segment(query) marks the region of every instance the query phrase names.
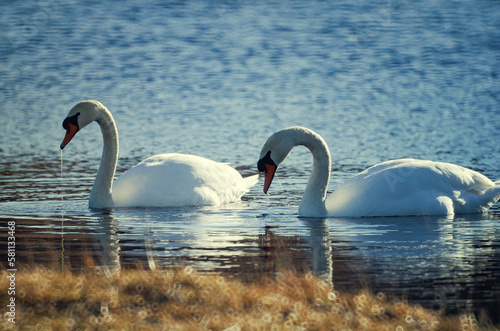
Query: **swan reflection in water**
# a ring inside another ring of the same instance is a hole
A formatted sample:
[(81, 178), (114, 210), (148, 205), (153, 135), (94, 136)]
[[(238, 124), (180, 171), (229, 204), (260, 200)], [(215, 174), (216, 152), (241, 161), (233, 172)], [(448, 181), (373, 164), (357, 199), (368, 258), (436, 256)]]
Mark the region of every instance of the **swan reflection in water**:
[[(290, 270), (301, 273), (311, 272), (340, 290), (352, 291), (367, 286), (375, 292), (380, 291), (398, 298), (404, 297), (434, 308), (446, 307), (447, 311), (485, 308), (491, 312), (500, 305), (498, 277), (500, 273), (500, 236), (499, 217), (492, 213), (458, 216), (351, 218), (298, 218), (288, 212), (262, 215), (251, 209), (243, 207), (230, 209), (204, 208), (196, 210), (151, 208), (117, 209), (110, 211), (92, 211), (85, 215), (65, 215), (64, 235), (54, 235), (52, 249), (45, 238), (42, 249), (58, 251), (64, 246), (65, 266), (78, 269), (83, 257), (90, 255), (94, 260), (94, 264), (108, 272), (116, 272), (123, 268), (133, 268), (140, 262), (147, 270), (152, 264), (160, 268), (189, 266), (202, 271), (227, 273), (246, 280), (258, 279), (261, 274), (273, 274), (282, 270)], [(22, 238), (51, 237), (45, 231), (35, 227), (19, 228), (23, 232)], [(21, 258), (29, 261), (46, 254), (38, 248), (19, 252)], [(36, 254), (34, 258), (21, 257), (24, 254)]]
[[(160, 209), (153, 213), (145, 211), (143, 216), (135, 212), (130, 215), (114, 214), (107, 215), (97, 238), (108, 252), (103, 260), (117, 261), (113, 256), (121, 254), (121, 261), (131, 265), (137, 258), (147, 265), (147, 245), (150, 245), (151, 254), (162, 266), (177, 265), (192, 265), (198, 269), (224, 271), (241, 274), (250, 273), (277, 272), (281, 267), (303, 272), (308, 269), (328, 282), (353, 283), (352, 276), (386, 284), (405, 283), (409, 286), (427, 281), (460, 278), (461, 283), (473, 284), (478, 273), (487, 278), (500, 271), (493, 261), (500, 261), (500, 230), (496, 224), (498, 220), (491, 214), (459, 216), (448, 216), (369, 218), (290, 218), (280, 222), (275, 219), (257, 218), (255, 223), (239, 217), (238, 211), (227, 211), (222, 216), (220, 212), (178, 213)], [(137, 225), (136, 219), (141, 219), (143, 224)], [(118, 216), (118, 220), (112, 221), (113, 216)]]
[(112, 210), (103, 210), (96, 215), (97, 220), (98, 222), (96, 228), (97, 231), (93, 233), (93, 237), (97, 240), (95, 254), (96, 262), (98, 267), (103, 269), (106, 274), (119, 272), (121, 268), (120, 259), (120, 243), (118, 235), (118, 228), (115, 223)]

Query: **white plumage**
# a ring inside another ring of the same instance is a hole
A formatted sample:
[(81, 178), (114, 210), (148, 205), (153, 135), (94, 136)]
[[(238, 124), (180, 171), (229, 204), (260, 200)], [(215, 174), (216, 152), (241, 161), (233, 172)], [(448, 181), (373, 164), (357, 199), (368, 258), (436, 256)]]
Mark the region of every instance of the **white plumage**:
[(257, 182), (257, 177), (253, 176), (245, 180), (238, 171), (226, 164), (213, 161), (199, 156), (173, 153), (156, 155), (144, 160), (119, 177), (114, 183), (112, 195), (116, 206), (196, 206), (217, 205), (237, 201)]
[(500, 182), (494, 183), (482, 174), (454, 164), (414, 159), (401, 159), (380, 163), (360, 173), (349, 180), (332, 193), (325, 202), (329, 215), (340, 216), (394, 216), (417, 215), (447, 215), (465, 213), (479, 213), (487, 211), (500, 197)]

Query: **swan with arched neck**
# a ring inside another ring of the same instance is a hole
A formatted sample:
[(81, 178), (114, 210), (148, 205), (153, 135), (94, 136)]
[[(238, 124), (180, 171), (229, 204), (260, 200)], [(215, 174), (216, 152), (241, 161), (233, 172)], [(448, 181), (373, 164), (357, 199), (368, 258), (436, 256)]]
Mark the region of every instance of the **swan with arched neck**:
[(164, 207), (220, 205), (238, 201), (258, 180), (258, 175), (243, 178), (238, 171), (226, 164), (217, 162), (194, 155), (173, 153), (161, 154), (150, 157), (136, 165), (114, 181), (119, 149), (118, 132), (114, 120), (109, 110), (98, 101), (87, 100), (79, 103), (71, 109), (63, 123), (66, 134), (60, 146), (61, 150), (70, 142), (77, 133), (90, 123), (95, 122), (100, 126), (103, 138), (103, 150), (100, 165), (89, 198), (89, 208), (135, 207)]
[(500, 197), (500, 181), (494, 182), (478, 172), (450, 163), (411, 159), (403, 159), (387, 161), (373, 166), (355, 176), (342, 185), (327, 197), (327, 191), (330, 177), (331, 161), (329, 149), (323, 138), (313, 131), (303, 127), (291, 127), (276, 132), (269, 137), (262, 148), (258, 163), (258, 170), (265, 173), (264, 193), (268, 192), (277, 169), (295, 146), (303, 145), (311, 151), (313, 158), (313, 167), (306, 188), (299, 206), (299, 216), (310, 217), (323, 217), (327, 216), (340, 217), (403, 216), (426, 215), (450, 215), (464, 213), (485, 213)]

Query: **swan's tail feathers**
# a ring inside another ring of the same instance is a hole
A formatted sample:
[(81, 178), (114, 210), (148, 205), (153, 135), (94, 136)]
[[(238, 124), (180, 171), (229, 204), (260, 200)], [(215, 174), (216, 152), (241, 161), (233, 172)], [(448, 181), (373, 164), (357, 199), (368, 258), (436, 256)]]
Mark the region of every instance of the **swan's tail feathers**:
[(487, 211), (491, 206), (499, 201), (500, 197), (500, 181), (496, 181), (491, 185), (489, 187), (477, 189), (470, 189), (462, 194), (460, 196), (458, 199), (455, 199), (455, 209), (456, 213), (482, 213)]
[(252, 175), (244, 178), (245, 183), (247, 186), (247, 191), (248, 191), (258, 182), (259, 176), (257, 173), (256, 175)]
[(249, 192), (252, 187), (258, 182), (259, 175), (253, 175), (247, 177), (241, 178), (230, 187), (221, 195), (220, 200), (220, 204), (236, 202), (240, 200), (242, 196)]
[(491, 206), (500, 200), (500, 181), (496, 181), (493, 186), (490, 187), (483, 191), (482, 194), (477, 196), (477, 197), (479, 201), (479, 205), (483, 208), (484, 208), (484, 211), (488, 210)]
[(500, 180), (494, 182), (494, 185), (492, 189), (495, 193), (496, 191), (496, 197), (495, 202), (496, 202), (500, 201)]

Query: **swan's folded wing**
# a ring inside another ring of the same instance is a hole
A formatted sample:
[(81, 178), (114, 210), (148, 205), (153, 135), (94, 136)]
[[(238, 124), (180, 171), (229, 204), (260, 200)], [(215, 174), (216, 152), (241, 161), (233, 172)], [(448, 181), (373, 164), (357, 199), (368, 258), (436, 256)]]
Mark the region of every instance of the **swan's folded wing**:
[[(336, 216), (393, 216), (416, 215), (435, 215), (483, 211), (485, 205), (473, 192), (485, 192), (495, 185), (492, 181), (478, 172), (453, 164), (429, 161), (408, 159), (401, 159), (382, 163), (372, 167), (355, 176), (340, 187), (327, 199), (326, 204), (329, 215)], [(491, 202), (495, 197), (489, 197)]]
[(172, 153), (157, 155), (149, 158), (136, 165), (116, 180), (113, 186), (113, 197), (116, 206), (154, 206), (159, 207), (182, 206), (195, 206), (218, 205), (237, 201), (257, 182), (256, 178), (247, 180), (242, 178), (238, 171), (226, 164), (217, 162), (198, 156), (183, 154)]

